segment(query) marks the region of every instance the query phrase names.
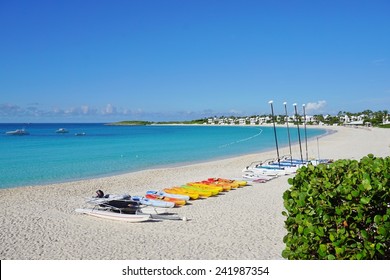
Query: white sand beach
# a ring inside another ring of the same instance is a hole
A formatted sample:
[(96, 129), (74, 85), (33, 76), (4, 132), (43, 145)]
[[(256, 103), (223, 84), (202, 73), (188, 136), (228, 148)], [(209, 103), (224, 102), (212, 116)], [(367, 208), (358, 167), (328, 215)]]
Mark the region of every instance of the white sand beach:
[[(109, 177), (57, 184), (0, 190), (0, 218), (1, 222), (0, 241), (0, 259), (5, 260), (129, 260), (179, 260), (221, 259), (242, 260), (282, 260), (281, 253), (284, 248), (283, 238), (286, 233), (284, 226), (284, 216), (280, 213), (284, 210), (282, 195), (289, 187), (286, 177), (281, 177), (264, 184), (256, 183), (249, 186), (231, 191), (217, 197), (192, 201), (190, 205), (172, 209), (172, 212), (188, 217), (189, 221), (174, 221), (131, 223), (106, 220), (76, 213), (75, 208), (85, 207), (84, 198), (94, 195), (97, 189), (101, 189), (106, 193), (128, 193), (132, 195), (140, 195), (150, 189), (161, 189), (211, 177), (239, 178), (244, 167), (253, 161), (269, 159), (277, 156), (275, 151), (262, 153), (185, 166), (148, 170)], [(390, 129), (333, 127), (328, 128), (337, 132), (308, 142), (308, 156), (335, 159), (346, 158), (358, 160), (369, 153), (382, 157), (390, 155)], [(299, 157), (299, 148), (296, 144), (293, 148), (293, 157)], [(285, 147), (280, 149), (280, 154), (287, 154), (289, 149)], [(302, 146), (303, 152), (305, 147), (303, 141)]]

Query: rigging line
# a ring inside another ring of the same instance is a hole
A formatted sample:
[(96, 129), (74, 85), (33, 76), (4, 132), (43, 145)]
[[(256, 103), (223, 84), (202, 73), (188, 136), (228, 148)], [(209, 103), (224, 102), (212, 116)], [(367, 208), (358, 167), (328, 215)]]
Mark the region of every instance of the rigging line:
[(260, 132), (254, 135), (247, 138), (241, 139), (238, 140), (227, 144), (221, 145), (220, 144), (219, 148), (224, 148), (232, 145), (235, 144), (242, 142), (244, 142), (252, 139), (262, 134), (263, 130), (261, 129), (260, 128)]

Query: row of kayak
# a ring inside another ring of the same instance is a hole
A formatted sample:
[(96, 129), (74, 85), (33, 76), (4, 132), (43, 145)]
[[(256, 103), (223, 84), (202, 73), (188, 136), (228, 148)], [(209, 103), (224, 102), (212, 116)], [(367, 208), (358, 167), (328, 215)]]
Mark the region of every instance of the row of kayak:
[[(175, 207), (185, 205), (190, 200), (202, 199), (217, 195), (221, 192), (226, 192), (236, 188), (242, 187), (247, 185), (247, 181), (240, 181), (221, 178), (210, 178), (206, 180), (195, 182), (189, 182), (185, 185), (168, 188), (166, 188), (161, 191), (151, 190), (147, 191), (144, 197), (132, 197), (142, 203), (157, 207)], [(161, 201), (165, 202), (167, 203), (161, 203)]]
[(87, 203), (94, 206), (91, 208), (82, 208), (76, 209), (76, 212), (102, 218), (131, 222), (141, 222), (151, 220), (187, 220), (187, 217), (180, 217), (176, 214), (168, 213), (168, 208), (179, 207), (187, 204), (189, 200), (193, 200), (215, 196), (222, 192), (225, 192), (248, 185), (246, 181), (241, 181), (219, 178), (210, 178), (206, 180), (195, 182), (190, 182), (182, 186), (178, 187), (167, 188), (161, 191), (152, 190), (146, 191), (145, 195), (137, 196), (131, 196), (127, 194), (105, 194), (100, 190), (97, 191), (97, 196), (85, 199)]

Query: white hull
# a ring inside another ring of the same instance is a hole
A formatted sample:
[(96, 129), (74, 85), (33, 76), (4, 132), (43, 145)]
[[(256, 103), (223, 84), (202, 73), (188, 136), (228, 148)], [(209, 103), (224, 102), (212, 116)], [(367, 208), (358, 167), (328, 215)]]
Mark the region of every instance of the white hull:
[(259, 175), (276, 176), (281, 176), (286, 175), (286, 174), (285, 170), (275, 169), (258, 168), (254, 167), (256, 168), (252, 168), (244, 170), (243, 171), (243, 172), (247, 173), (253, 172), (251, 173)]
[(147, 214), (158, 214), (158, 215), (162, 214), (166, 214), (168, 212), (167, 209), (167, 208), (154, 207), (150, 206), (145, 206), (147, 207), (143, 207), (138, 210), (142, 213)]
[(107, 219), (120, 221), (133, 222), (141, 222), (146, 221), (150, 219), (150, 215), (124, 214), (109, 211), (92, 209), (76, 209), (75, 212), (85, 214), (101, 218), (105, 218)]
[(248, 172), (244, 174), (243, 175), (242, 177), (246, 179), (257, 180), (255, 179), (260, 179), (268, 181), (273, 179), (279, 176), (274, 176), (259, 174), (255, 174), (252, 172)]
[(280, 166), (276, 163), (277, 164), (265, 165), (263, 166), (268, 167), (273, 168), (271, 167), (278, 168), (283, 168), (283, 171), (284, 169), (286, 175), (294, 173), (298, 170), (298, 167), (294, 166)]
[(17, 129), (19, 130), (11, 131), (6, 132), (6, 135), (15, 135), (20, 136), (25, 135), (29, 135), (29, 132), (28, 132), (23, 129)]

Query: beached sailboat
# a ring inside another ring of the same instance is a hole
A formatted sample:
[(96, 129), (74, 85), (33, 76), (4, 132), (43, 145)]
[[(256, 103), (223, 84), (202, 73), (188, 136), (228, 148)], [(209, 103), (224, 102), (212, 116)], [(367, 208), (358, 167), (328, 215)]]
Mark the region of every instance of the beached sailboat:
[(104, 195), (103, 191), (97, 190), (98, 196), (85, 199), (87, 203), (94, 206), (91, 208), (80, 208), (76, 209), (76, 212), (102, 218), (121, 221), (134, 222), (141, 222), (151, 220), (187, 220), (186, 218), (182, 218), (175, 214), (167, 213), (167, 208), (160, 208), (143, 204), (141, 202), (127, 194), (115, 195), (110, 194), (108, 195)]
[[(297, 172), (300, 167), (310, 164), (315, 164), (318, 162), (309, 161), (308, 158), (305, 160), (303, 159), (302, 152), (300, 135), (299, 126), (299, 121), (298, 119), (297, 124), (299, 143), (300, 153), (301, 159), (299, 160), (293, 159), (291, 155), (291, 143), (288, 122), (288, 117), (286, 103), (285, 101), (284, 103), (288, 136), (290, 155), (288, 156), (280, 157), (279, 153), (278, 140), (276, 130), (274, 114), (273, 107), (273, 101), (269, 101), (271, 108), (273, 126), (275, 141), (277, 157), (273, 159), (262, 161), (253, 162), (247, 166), (242, 170), (244, 178), (253, 179), (257, 178), (267, 180), (264, 176), (274, 176), (289, 175)], [(295, 118), (298, 118), (298, 114), (296, 106), (298, 104), (294, 103), (293, 105), (295, 109)], [(307, 156), (307, 152), (306, 150), (306, 158)]]
[(253, 182), (265, 183), (269, 181), (278, 177), (277, 175), (270, 175), (260, 174), (256, 174), (252, 172), (248, 172), (243, 174), (242, 177)]
[(103, 218), (120, 221), (133, 222), (142, 222), (150, 220), (151, 218), (149, 214), (128, 214), (121, 212), (116, 212), (111, 210), (113, 209), (84, 208), (80, 208), (75, 210), (78, 214), (79, 213), (85, 214), (101, 218)]
[(133, 202), (129, 201), (130, 196), (126, 194), (120, 195), (105, 195), (101, 190), (97, 191), (98, 195), (97, 197), (93, 197), (86, 199), (86, 203), (93, 205), (93, 208), (79, 208), (75, 210), (76, 212), (102, 218), (121, 221), (134, 222), (141, 222), (149, 220), (151, 218), (149, 214), (145, 214), (139, 211), (138, 210), (138, 204)]

